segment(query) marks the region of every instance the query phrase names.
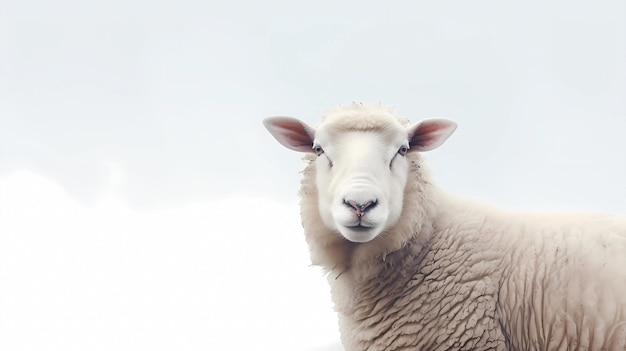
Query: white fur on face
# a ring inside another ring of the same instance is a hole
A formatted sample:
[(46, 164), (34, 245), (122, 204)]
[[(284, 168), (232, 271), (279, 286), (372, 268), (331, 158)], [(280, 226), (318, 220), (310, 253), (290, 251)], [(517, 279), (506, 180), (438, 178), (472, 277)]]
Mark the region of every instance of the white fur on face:
[(406, 184), (409, 166), (405, 156), (397, 153), (400, 147), (407, 144), (407, 130), (399, 124), (397, 130), (381, 132), (373, 131), (348, 131), (336, 134), (331, 137), (321, 127), (317, 132), (315, 142), (325, 150), (316, 160), (316, 183), (319, 193), (319, 210), (324, 223), (330, 228), (337, 231), (347, 239), (354, 242), (365, 242), (370, 241), (397, 222), (402, 211), (403, 191)]

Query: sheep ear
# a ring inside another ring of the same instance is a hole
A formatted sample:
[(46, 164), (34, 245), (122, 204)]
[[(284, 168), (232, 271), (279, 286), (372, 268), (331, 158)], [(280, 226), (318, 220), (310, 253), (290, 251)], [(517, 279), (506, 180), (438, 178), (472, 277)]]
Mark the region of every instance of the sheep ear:
[(312, 148), (314, 138), (315, 130), (306, 124), (295, 118), (287, 117), (271, 117), (266, 119), (262, 122), (266, 128), (279, 143), (292, 150), (300, 152), (313, 152)]
[(410, 151), (420, 151), (420, 152), (433, 150), (443, 144), (448, 138), (457, 128), (457, 124), (451, 120), (443, 119), (426, 119), (408, 128)]

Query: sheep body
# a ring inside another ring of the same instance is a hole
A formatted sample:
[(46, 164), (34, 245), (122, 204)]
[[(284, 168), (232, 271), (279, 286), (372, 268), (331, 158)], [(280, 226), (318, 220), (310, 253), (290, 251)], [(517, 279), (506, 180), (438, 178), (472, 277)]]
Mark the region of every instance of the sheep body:
[[(321, 172), (340, 179), (341, 166), (326, 166), (325, 161), (302, 146), (307, 163), (301, 183), (301, 215), (306, 239), (310, 247), (312, 262), (326, 269), (344, 346), (351, 350), (626, 350), (626, 219), (622, 217), (594, 215), (551, 215), (509, 212), (453, 196), (435, 186), (419, 152), (407, 153), (401, 162), (391, 158), (390, 173), (396, 166), (408, 174), (402, 192), (402, 208), (397, 220), (389, 222), (373, 239), (361, 242), (351, 241), (324, 216), (326, 206)], [(380, 133), (380, 125), (392, 124), (394, 128), (407, 128), (407, 120), (394, 117), (390, 110), (383, 107), (355, 104), (328, 112), (318, 129), (321, 135), (330, 124), (333, 136), (358, 129), (362, 133)], [(303, 145), (317, 142), (315, 130), (305, 125), (299, 133)], [(268, 126), (271, 132), (284, 144), (294, 145), (293, 140), (285, 140)], [(422, 133), (432, 134), (433, 127)]]

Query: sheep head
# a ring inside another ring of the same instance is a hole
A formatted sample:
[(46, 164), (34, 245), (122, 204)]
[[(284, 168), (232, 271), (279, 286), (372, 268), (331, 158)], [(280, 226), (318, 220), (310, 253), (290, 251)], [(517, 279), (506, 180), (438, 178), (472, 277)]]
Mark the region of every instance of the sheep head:
[(349, 107), (339, 108), (326, 114), (316, 129), (295, 118), (287, 117), (272, 117), (264, 120), (264, 125), (280, 144), (294, 151), (314, 154), (315, 180), (317, 190), (319, 213), (326, 227), (351, 242), (362, 243), (370, 241), (396, 224), (401, 216), (404, 190), (409, 174), (410, 164), (406, 157), (408, 153), (428, 151), (440, 146), (456, 129), (456, 123), (443, 119), (427, 119), (411, 126), (408, 120), (397, 118), (386, 108), (367, 108), (359, 104)]

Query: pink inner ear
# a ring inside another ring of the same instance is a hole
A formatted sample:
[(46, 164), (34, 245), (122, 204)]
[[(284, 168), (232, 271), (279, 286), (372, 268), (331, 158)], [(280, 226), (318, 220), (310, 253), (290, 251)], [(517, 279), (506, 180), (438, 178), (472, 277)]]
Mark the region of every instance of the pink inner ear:
[(418, 145), (426, 145), (430, 144), (435, 140), (436, 140), (439, 134), (438, 131), (441, 127), (439, 124), (433, 124), (422, 126), (419, 128), (417, 133), (415, 133), (412, 142)]
[(429, 120), (425, 120), (419, 123), (412, 128), (412, 135), (410, 135), (410, 145), (412, 151), (429, 151), (438, 147), (446, 141), (449, 136), (453, 133), (456, 128), (456, 123), (452, 121), (443, 119), (431, 119)]
[(289, 117), (272, 117), (264, 120), (264, 125), (279, 143), (292, 150), (302, 152), (312, 152), (314, 129), (297, 119)]
[(281, 130), (277, 132), (279, 133), (286, 139), (287, 139), (292, 146), (299, 147), (307, 147), (311, 149), (313, 142), (307, 131), (303, 125), (296, 123), (285, 121), (279, 121), (274, 125)]

